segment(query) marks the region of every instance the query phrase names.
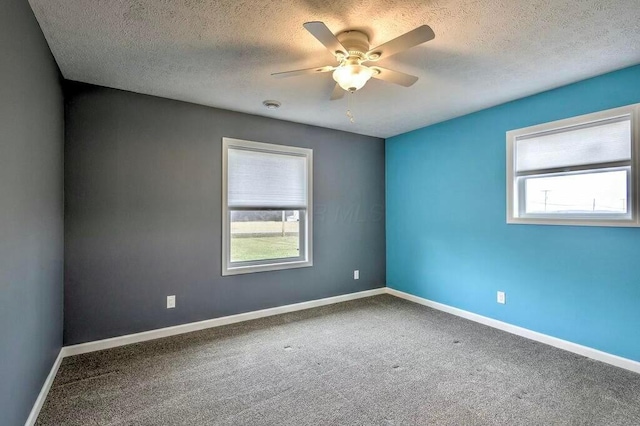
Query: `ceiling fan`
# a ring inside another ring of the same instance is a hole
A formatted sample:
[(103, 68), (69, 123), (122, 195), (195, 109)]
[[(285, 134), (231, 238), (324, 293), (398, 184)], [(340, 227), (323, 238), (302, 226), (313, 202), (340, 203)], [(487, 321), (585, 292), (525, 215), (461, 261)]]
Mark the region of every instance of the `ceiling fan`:
[(374, 62), (434, 39), (435, 35), (432, 29), (427, 25), (423, 25), (394, 39), (372, 49), (369, 45), (369, 38), (365, 33), (355, 30), (345, 31), (335, 36), (323, 22), (315, 21), (303, 24), (304, 28), (323, 44), (335, 56), (338, 66), (328, 66), (276, 73), (271, 74), (277, 78), (291, 77), (300, 75), (333, 72), (333, 78), (337, 83), (331, 95), (331, 100), (339, 99), (344, 96), (345, 91), (352, 93), (362, 88), (371, 77), (408, 87), (412, 85), (417, 81), (418, 77), (377, 66), (362, 65), (367, 62)]

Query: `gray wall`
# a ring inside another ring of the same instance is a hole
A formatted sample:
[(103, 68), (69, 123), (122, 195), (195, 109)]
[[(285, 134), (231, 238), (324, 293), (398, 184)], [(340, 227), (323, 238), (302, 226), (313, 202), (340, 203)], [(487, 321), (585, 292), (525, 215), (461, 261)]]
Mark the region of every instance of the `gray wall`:
[(60, 349), (62, 341), (63, 258), (63, 103), (59, 72), (38, 25), (26, 0), (1, 0), (0, 5), (0, 324), (0, 421), (3, 425), (20, 425), (24, 423)]
[[(65, 210), (65, 344), (72, 344), (379, 287), (385, 285), (384, 164), (384, 140), (88, 85), (69, 83), (66, 89)], [(221, 140), (223, 136), (314, 148), (314, 266), (309, 268), (221, 277)], [(177, 309), (166, 310), (166, 295), (177, 295)], [(353, 280), (353, 269), (360, 269), (361, 280)]]

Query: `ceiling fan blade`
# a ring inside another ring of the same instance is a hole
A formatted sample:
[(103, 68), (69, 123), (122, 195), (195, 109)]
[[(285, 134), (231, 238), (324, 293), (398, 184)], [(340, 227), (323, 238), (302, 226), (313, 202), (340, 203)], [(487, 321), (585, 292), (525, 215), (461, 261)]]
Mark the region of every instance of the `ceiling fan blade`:
[(373, 75), (373, 78), (379, 79), (406, 87), (412, 86), (418, 79), (418, 77), (400, 72), (379, 67), (370, 67), (379, 72)]
[[(368, 57), (374, 56), (371, 60), (377, 60), (383, 58), (385, 58), (423, 43), (431, 40), (435, 38), (435, 35), (432, 29), (428, 25), (423, 25), (398, 37), (372, 49), (367, 54)], [(374, 58), (376, 54), (378, 58)]]
[(328, 66), (324, 66), (326, 67), (321, 67), (305, 69), (291, 71), (274, 73), (270, 74), (274, 77), (279, 78), (283, 78), (296, 76), (308, 74), (312, 74), (323, 73), (332, 71), (337, 67)]
[(334, 56), (338, 53), (340, 53), (347, 57), (347, 50), (323, 22), (317, 21), (303, 23), (304, 28), (308, 31), (326, 47)]
[(343, 98), (345, 93), (345, 90), (340, 87), (339, 84), (336, 84), (331, 95), (330, 100), (335, 100)]

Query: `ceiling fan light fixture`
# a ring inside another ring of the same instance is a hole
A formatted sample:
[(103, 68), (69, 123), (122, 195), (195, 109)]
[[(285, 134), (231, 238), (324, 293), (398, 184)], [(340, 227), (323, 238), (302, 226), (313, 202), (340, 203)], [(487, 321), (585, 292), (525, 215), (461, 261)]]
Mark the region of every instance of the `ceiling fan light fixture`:
[(431, 40), (436, 37), (433, 31), (428, 25), (420, 26), (410, 31), (376, 47), (370, 49), (369, 36), (365, 33), (356, 29), (344, 31), (336, 35), (322, 22), (318, 21), (304, 22), (303, 27), (333, 54), (338, 63), (338, 66), (328, 66), (273, 73), (273, 77), (280, 78), (332, 72), (333, 78), (336, 82), (330, 98), (332, 100), (344, 98), (344, 91), (352, 93), (362, 88), (371, 77), (406, 87), (410, 87), (417, 81), (418, 77), (374, 65), (370, 67), (361, 64), (383, 59)]
[(352, 92), (361, 89), (374, 74), (373, 70), (365, 66), (357, 64), (352, 64), (348, 65), (344, 65), (337, 68), (333, 73), (333, 78), (344, 90)]

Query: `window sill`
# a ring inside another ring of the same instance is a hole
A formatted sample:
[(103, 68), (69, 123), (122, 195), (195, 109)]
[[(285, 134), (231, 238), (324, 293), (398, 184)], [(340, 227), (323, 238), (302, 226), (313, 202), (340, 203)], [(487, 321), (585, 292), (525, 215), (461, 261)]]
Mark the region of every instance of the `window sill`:
[(313, 262), (309, 260), (304, 261), (297, 261), (255, 265), (231, 267), (223, 268), (222, 272), (222, 276), (228, 276), (261, 272), (275, 271), (282, 270), (309, 267), (313, 266)]
[(507, 224), (538, 225), (550, 225), (573, 226), (611, 227), (640, 227), (640, 223), (636, 220), (617, 220), (595, 219), (572, 219), (550, 218), (511, 218), (507, 218)]

